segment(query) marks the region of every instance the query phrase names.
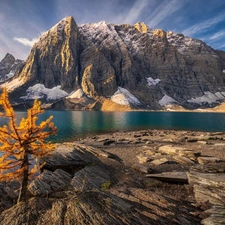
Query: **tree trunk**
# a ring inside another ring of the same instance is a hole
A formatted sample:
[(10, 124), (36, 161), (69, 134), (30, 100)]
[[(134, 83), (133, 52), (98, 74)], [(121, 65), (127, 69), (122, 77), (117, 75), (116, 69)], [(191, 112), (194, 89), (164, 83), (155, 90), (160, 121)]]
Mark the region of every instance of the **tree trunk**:
[(21, 184), (19, 196), (17, 202), (18, 203), (22, 201), (25, 201), (26, 199), (26, 195), (28, 182), (29, 172), (29, 167), (28, 152), (28, 148), (25, 148), (25, 150), (23, 162), (21, 167), (25, 168), (24, 169), (23, 175), (22, 178), (22, 182)]

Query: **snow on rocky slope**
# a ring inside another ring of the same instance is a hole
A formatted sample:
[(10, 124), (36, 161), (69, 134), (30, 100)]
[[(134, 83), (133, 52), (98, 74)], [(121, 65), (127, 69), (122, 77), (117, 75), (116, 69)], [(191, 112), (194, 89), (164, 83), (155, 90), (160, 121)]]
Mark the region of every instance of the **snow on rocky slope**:
[(60, 85), (52, 88), (51, 89), (47, 88), (42, 84), (37, 84), (33, 86), (32, 86), (27, 89), (27, 93), (26, 96), (23, 96), (20, 98), (26, 100), (41, 99), (45, 97), (48, 101), (53, 100), (55, 100), (63, 98), (69, 95), (68, 94), (68, 93), (62, 90)]
[(111, 100), (116, 103), (123, 105), (131, 105), (129, 104), (136, 105), (140, 105), (141, 103), (138, 99), (127, 90), (125, 88), (119, 87), (118, 86), (118, 90), (113, 94), (115, 95), (111, 96)]

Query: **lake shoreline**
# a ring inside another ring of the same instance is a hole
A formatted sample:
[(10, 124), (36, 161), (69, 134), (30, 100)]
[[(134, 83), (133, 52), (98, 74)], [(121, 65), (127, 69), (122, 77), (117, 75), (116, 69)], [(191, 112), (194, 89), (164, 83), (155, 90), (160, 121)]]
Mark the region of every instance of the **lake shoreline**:
[[(8, 209), (0, 212), (0, 225), (12, 223), (17, 217), (27, 219), (34, 222), (38, 220), (41, 225), (58, 222), (68, 224), (80, 224), (84, 220), (89, 224), (115, 224), (180, 224), (184, 225), (199, 224), (203, 221), (214, 219), (213, 213), (206, 210), (212, 210), (215, 205), (225, 204), (224, 199), (225, 178), (219, 180), (219, 176), (224, 176), (225, 170), (225, 132), (207, 132), (146, 129), (135, 131), (123, 132), (119, 131), (106, 134), (90, 135), (75, 141), (58, 143), (53, 153), (44, 159), (46, 163), (41, 174), (29, 186), (30, 195), (28, 205), (28, 211), (23, 212), (23, 205), (8, 207), (11, 204), (6, 194), (1, 200), (0, 206)], [(8, 184), (1, 186), (1, 193), (7, 193), (12, 195), (15, 185)], [(214, 177), (219, 181), (219, 190), (209, 185)], [(205, 182), (204, 189), (197, 182), (195, 178), (196, 173), (198, 180)], [(224, 221), (223, 213), (219, 220)], [(204, 175), (211, 178), (205, 179)], [(19, 225), (18, 221), (14, 225)]]
[(79, 138), (73, 142), (104, 149), (115, 149), (123, 147), (141, 147), (143, 146), (151, 148), (157, 148), (162, 145), (168, 145), (183, 146), (189, 148), (195, 148), (197, 152), (198, 149), (202, 154), (215, 156), (225, 160), (225, 132), (219, 132), (197, 131), (186, 130), (154, 129), (136, 129), (138, 130), (124, 131), (117, 131), (99, 134), (90, 134), (85, 137)]
[[(195, 213), (202, 220), (210, 217), (204, 211), (212, 207), (213, 197), (208, 199), (209, 193), (204, 196), (203, 199), (199, 197), (197, 191), (193, 188), (193, 184), (184, 184), (176, 182), (177, 177), (168, 178), (168, 182), (161, 181), (157, 181), (152, 178), (148, 180), (145, 174), (158, 174), (179, 172), (189, 173), (197, 168), (201, 167), (200, 174), (208, 174), (205, 168), (213, 168), (225, 172), (225, 132), (215, 132), (164, 130), (159, 130), (155, 129), (151, 130), (141, 129), (143, 130), (123, 132), (118, 131), (107, 134), (94, 135), (75, 142), (102, 150), (122, 160), (122, 165), (103, 158), (103, 162), (114, 168), (113, 172), (119, 178), (119, 182), (126, 180), (127, 184), (138, 186), (144, 183), (145, 187), (149, 186), (147, 189), (164, 196), (171, 198), (177, 202), (176, 211), (179, 207), (183, 207), (188, 203), (196, 205)], [(225, 204), (221, 199), (220, 203)], [(186, 224), (185, 222), (178, 224)], [(162, 175), (156, 175), (160, 177)]]

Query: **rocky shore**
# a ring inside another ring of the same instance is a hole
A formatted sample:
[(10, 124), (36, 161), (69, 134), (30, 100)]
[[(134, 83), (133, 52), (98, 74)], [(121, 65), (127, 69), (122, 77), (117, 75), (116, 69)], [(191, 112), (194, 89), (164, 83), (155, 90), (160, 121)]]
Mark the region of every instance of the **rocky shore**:
[(15, 205), (19, 184), (15, 181), (0, 184), (0, 225), (39, 224), (106, 224), (147, 224), (225, 224), (225, 133), (215, 133), (187, 131), (161, 130), (143, 130), (130, 132), (118, 132), (92, 136), (69, 143), (62, 143), (57, 146), (54, 153), (43, 159), (46, 163), (44, 169), (29, 185), (29, 201), (25, 204)]

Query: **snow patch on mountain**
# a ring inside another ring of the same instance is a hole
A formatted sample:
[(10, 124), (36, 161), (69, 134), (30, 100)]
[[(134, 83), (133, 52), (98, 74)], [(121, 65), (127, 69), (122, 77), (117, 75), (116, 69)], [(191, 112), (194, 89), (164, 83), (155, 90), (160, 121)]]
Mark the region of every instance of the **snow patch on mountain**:
[(125, 25), (128, 30), (125, 32), (121, 29), (122, 30), (115, 28), (118, 26), (111, 23), (107, 24), (105, 23), (107, 22), (103, 21), (99, 23), (94, 23), (84, 24), (79, 26), (79, 31), (93, 43), (98, 47), (102, 45), (107, 46), (112, 46), (114, 42), (116, 46), (120, 48), (126, 47), (129, 51), (133, 54), (138, 52), (140, 47), (139, 45), (143, 45), (143, 43), (138, 43), (140, 42), (138, 38), (134, 38), (133, 32), (134, 34), (135, 29), (134, 27), (129, 25)]
[(81, 32), (81, 33), (85, 34), (85, 36), (90, 40), (98, 39), (102, 40), (105, 34), (112, 35), (112, 34), (107, 25), (105, 21), (102, 21), (98, 23), (91, 23), (80, 25), (79, 28)]
[(165, 94), (162, 98), (163, 99), (159, 100), (159, 104), (162, 106), (165, 106), (170, 104), (177, 103), (177, 101), (171, 97)]
[(221, 71), (224, 73), (225, 73), (225, 70)]
[(84, 95), (84, 91), (83, 93), (82, 89), (78, 89), (77, 91), (73, 92), (68, 96), (65, 98), (78, 98), (79, 99), (83, 97)]
[(150, 77), (146, 78), (146, 79), (149, 86), (156, 86), (161, 80), (157, 78), (158, 79), (154, 79), (151, 77)]
[(126, 89), (121, 87), (118, 87), (118, 89), (113, 95), (111, 98), (112, 101), (119, 104), (124, 105), (128, 105), (132, 104), (135, 105), (139, 105), (142, 103), (139, 100)]
[(39, 99), (46, 97), (47, 100), (55, 100), (60, 99), (64, 97), (68, 96), (68, 93), (62, 90), (60, 85), (57, 86), (52, 88), (52, 89), (47, 88), (42, 84), (36, 84), (36, 85), (29, 87), (26, 92), (26, 96), (23, 96), (19, 98), (26, 100)]
[(13, 71), (12, 69), (9, 73), (4, 76), (0, 78), (0, 82), (4, 82), (13, 77), (14, 77), (15, 73), (14, 69)]
[(168, 33), (167, 31), (167, 37), (168, 41), (171, 45), (176, 46), (178, 50), (181, 54), (185, 54), (188, 50), (189, 46), (193, 45), (197, 45), (200, 44), (200, 41), (189, 37), (185, 37), (183, 34), (179, 34), (174, 32), (169, 31)]
[(225, 100), (225, 92), (217, 92), (213, 94), (214, 93), (209, 92), (205, 92), (203, 96), (190, 99), (191, 100), (187, 100), (189, 101), (187, 102), (194, 103), (201, 105), (203, 103), (210, 103), (208, 104), (219, 102), (217, 101)]
[(203, 42), (203, 41), (189, 37), (185, 36), (182, 34), (177, 33), (169, 31), (169, 32), (166, 33), (167, 39), (170, 44), (176, 47), (179, 52), (184, 55), (189, 55), (187, 54), (193, 51), (194, 50), (195, 52), (197, 48), (198, 49), (200, 50), (202, 54), (207, 53), (209, 53), (214, 56), (217, 57), (217, 56), (214, 51)]

